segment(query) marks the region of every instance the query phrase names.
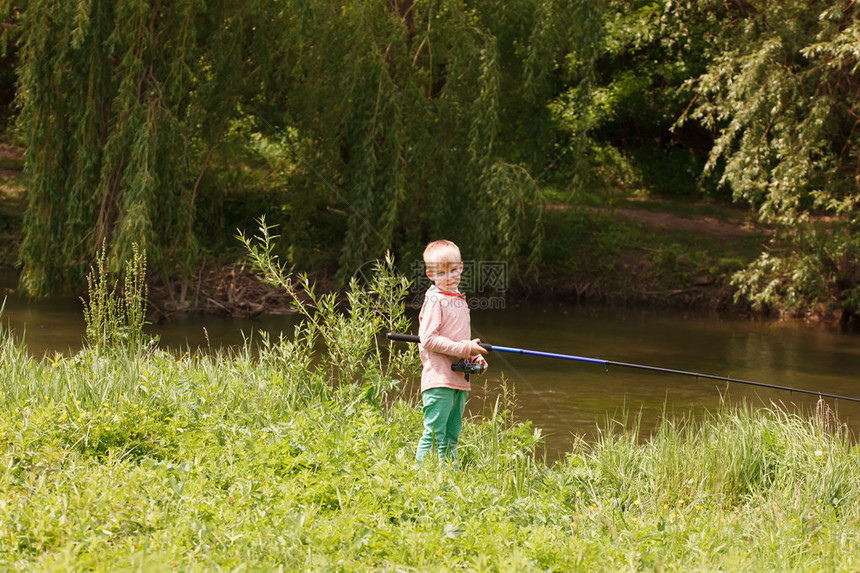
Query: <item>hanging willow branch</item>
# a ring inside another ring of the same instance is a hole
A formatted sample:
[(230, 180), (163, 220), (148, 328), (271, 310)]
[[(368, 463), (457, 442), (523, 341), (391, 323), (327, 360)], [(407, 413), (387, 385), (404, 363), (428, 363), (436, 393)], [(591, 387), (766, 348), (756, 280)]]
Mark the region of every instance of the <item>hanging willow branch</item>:
[[(145, 250), (155, 271), (190, 263), (196, 252), (195, 213), (208, 166), (217, 161), (221, 137), (253, 114), (256, 126), (275, 125), (296, 135), (290, 139), (307, 170), (305, 193), (322, 211), (346, 213), (338, 265), (344, 282), (364, 261), (406, 244), (406, 250), (443, 234), (471, 249), (533, 262), (540, 246), (539, 203), (532, 169), (542, 169), (552, 142), (522, 136), (552, 129), (548, 104), (575, 81), (573, 67), (587, 69), (601, 28), (599, 3), (582, 0), (517, 0), (501, 4), (447, 0), (376, 0), (361, 2), (326, 0), (210, 0), (202, 2), (55, 0), (4, 1), (17, 9), (21, 119), (28, 139), (27, 163), (31, 184), (22, 251), (24, 289), (37, 296), (81, 284), (104, 239), (114, 261), (127, 260), (135, 243)], [(294, 201), (296, 175), (286, 183), (285, 201)]]
[(245, 18), (258, 4), (226, 0), (207, 2), (204, 8), (192, 2), (151, 2), (120, 0), (112, 2), (33, 0), (18, 2), (19, 95), (28, 145), (26, 160), (31, 182), (21, 255), (24, 266), (22, 286), (35, 296), (80, 285), (103, 240), (108, 243), (112, 261), (127, 260), (135, 243), (147, 252), (156, 267), (188, 260), (193, 253), (194, 173), (198, 173), (232, 115), (243, 88), (243, 48), (236, 45), (245, 41), (245, 28), (254, 24)]

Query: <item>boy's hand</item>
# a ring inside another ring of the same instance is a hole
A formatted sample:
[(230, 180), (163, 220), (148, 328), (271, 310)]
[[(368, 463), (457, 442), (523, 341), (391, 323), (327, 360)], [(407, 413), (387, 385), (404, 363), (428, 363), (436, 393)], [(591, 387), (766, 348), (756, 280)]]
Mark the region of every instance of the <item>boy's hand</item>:
[(471, 357), (470, 361), (479, 363), (483, 365), (484, 369), (481, 375), (487, 372), (488, 368), (489, 368), (488, 364), (486, 360), (483, 356), (479, 355), (478, 355)]
[(467, 353), (468, 356), (472, 356), (486, 354), (487, 350), (480, 346), (480, 340), (481, 339), (477, 338), (470, 341)]

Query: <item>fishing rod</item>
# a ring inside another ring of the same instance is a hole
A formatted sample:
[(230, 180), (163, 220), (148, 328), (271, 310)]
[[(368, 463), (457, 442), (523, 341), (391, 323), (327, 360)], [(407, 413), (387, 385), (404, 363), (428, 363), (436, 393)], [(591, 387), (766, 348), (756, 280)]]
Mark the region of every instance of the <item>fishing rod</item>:
[[(808, 394), (812, 395), (856, 402), (860, 402), (860, 398), (839, 395), (817, 391), (734, 378), (659, 367), (572, 355), (538, 351), (489, 344), (483, 342), (479, 345), (488, 351), (494, 351), (568, 360), (604, 365), (605, 367), (614, 366), (657, 372), (690, 376), (700, 379), (707, 379), (748, 385), (778, 390)], [(411, 343), (420, 343), (419, 337), (414, 335), (395, 333), (387, 333), (387, 339)]]

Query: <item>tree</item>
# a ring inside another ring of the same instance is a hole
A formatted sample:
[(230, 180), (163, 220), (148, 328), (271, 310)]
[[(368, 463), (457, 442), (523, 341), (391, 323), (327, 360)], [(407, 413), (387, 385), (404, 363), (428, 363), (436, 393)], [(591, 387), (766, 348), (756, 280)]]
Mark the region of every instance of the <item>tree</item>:
[(754, 305), (786, 310), (803, 310), (819, 305), (842, 310), (846, 317), (860, 310), (860, 246), (857, 233), (860, 220), (855, 206), (860, 196), (858, 109), (860, 94), (860, 6), (852, 0), (789, 0), (781, 2), (703, 0), (671, 3), (679, 22), (695, 17), (720, 20), (718, 50), (705, 73), (695, 80), (697, 99), (688, 118), (699, 120), (718, 133), (707, 168), (721, 171), (722, 182), (731, 187), (735, 199), (755, 206), (762, 221), (775, 227), (768, 249), (753, 266), (735, 276), (740, 295), (748, 297)]
[(37, 0), (15, 2), (20, 63), (18, 93), (22, 107), (21, 118), (27, 142), (26, 165), (31, 177), (21, 256), (24, 266), (21, 285), (35, 296), (80, 285), (103, 240), (108, 242), (115, 266), (130, 257), (135, 242), (162, 268), (193, 257), (196, 242), (191, 231), (198, 175), (206, 169), (208, 153), (231, 118), (248, 70), (243, 59), (245, 35), (259, 3), (224, 0), (208, 2), (204, 9), (192, 3), (128, 0), (118, 2)]
[(31, 184), (21, 256), (23, 288), (36, 296), (80, 285), (104, 239), (115, 263), (128, 259), (134, 242), (147, 252), (151, 268), (170, 271), (175, 264), (189, 266), (197, 251), (194, 224), (199, 194), (227, 133), (239, 122), (253, 122), (256, 134), (286, 142), (301, 163), (285, 184), (296, 188), (303, 179), (307, 198), (345, 216), (338, 275), (344, 280), (367, 259), (374, 259), (397, 244), (405, 253), (443, 232), (483, 256), (535, 262), (540, 236), (540, 203), (532, 171), (545, 155), (536, 134), (554, 129), (546, 105), (572, 82), (588, 75), (591, 47), (600, 34), (600, 4), (578, 0), (519, 0), (502, 4), (448, 0), (395, 0), (360, 2), (325, 0), (210, 0), (204, 3), (151, 0), (24, 0), (4, 3), (13, 10), (20, 56), (19, 89)]
[[(704, 73), (712, 50), (713, 30), (720, 24), (693, 12), (683, 19), (678, 18), (672, 4), (656, 0), (610, 0), (604, 20), (605, 30), (603, 46), (597, 65), (597, 75), (591, 115), (595, 124), (590, 135), (603, 156), (614, 158), (636, 175), (630, 181), (648, 192), (665, 196), (699, 197), (704, 193), (713, 193), (712, 182), (701, 177), (701, 171), (713, 142), (711, 132), (692, 120), (681, 129), (674, 125), (690, 103), (691, 91), (686, 84), (690, 79)], [(604, 172), (612, 165), (597, 165)]]
[(341, 280), (347, 277), (369, 258), (374, 259), (393, 246), (406, 259), (417, 258), (427, 240), (445, 236), (462, 244), (467, 253), (509, 261), (513, 270), (522, 258), (534, 265), (540, 242), (540, 200), (533, 172), (544, 169), (554, 142), (545, 135), (556, 128), (547, 105), (571, 84), (586, 76), (593, 59), (591, 51), (601, 32), (599, 3), (570, 0), (519, 0), (514, 2), (392, 1), (385, 3), (308, 2), (305, 10), (296, 11), (291, 26), (302, 33), (287, 36), (283, 45), (282, 96), (271, 115), (280, 118), (280, 125), (296, 128), (296, 145), (315, 199), (344, 214), (346, 229), (339, 260)]

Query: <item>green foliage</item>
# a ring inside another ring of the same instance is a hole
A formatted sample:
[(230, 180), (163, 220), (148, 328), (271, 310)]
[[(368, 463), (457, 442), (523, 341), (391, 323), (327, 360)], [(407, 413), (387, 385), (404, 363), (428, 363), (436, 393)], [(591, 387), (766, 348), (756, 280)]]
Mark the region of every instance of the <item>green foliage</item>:
[(698, 419), (667, 419), (646, 440), (634, 425), (608, 424), (594, 444), (574, 438), (569, 455), (550, 467), (534, 457), (539, 433), (514, 420), (504, 393), (486, 419), (466, 419), (461, 443), (463, 464), (456, 472), (445, 466), (414, 469), (414, 446), (421, 429), (420, 411), (399, 400), (385, 408), (332, 388), (308, 363), (309, 356), (299, 338), (291, 352), (254, 354), (249, 347), (215, 354), (174, 355), (158, 350), (142, 355), (84, 353), (35, 359), (5, 331), (0, 331), (0, 541), (0, 562), (6, 570), (207, 570), (211, 569), (294, 570), (622, 570), (626, 569), (715, 570), (854, 570), (859, 560), (860, 470), (857, 446), (826, 405), (809, 417), (774, 409), (726, 408)]
[[(756, 266), (736, 277), (738, 283), (755, 304), (767, 304), (778, 309), (790, 309), (819, 302), (856, 313), (857, 270), (860, 266), (854, 242), (858, 223), (856, 205), (860, 192), (856, 175), (856, 158), (860, 149), (860, 135), (855, 128), (858, 99), (858, 25), (860, 8), (854, 1), (793, 1), (755, 5), (702, 1), (689, 4), (682, 12), (698, 11), (714, 15), (723, 22), (716, 40), (720, 51), (694, 85), (699, 98), (690, 116), (719, 132), (707, 167), (721, 170), (722, 183), (730, 185), (736, 199), (745, 201), (757, 208), (761, 220), (777, 227), (771, 251), (763, 255)], [(818, 221), (822, 216), (835, 218), (831, 231), (823, 231)]]
[[(689, 105), (693, 94), (685, 82), (704, 71), (710, 52), (711, 29), (720, 23), (693, 11), (679, 18), (676, 2), (639, 1), (609, 1), (604, 20), (605, 33), (597, 62), (594, 94), (588, 113), (594, 126), (590, 135), (598, 149), (612, 146), (622, 159), (599, 151), (590, 157), (595, 169), (595, 185), (607, 186), (606, 193), (648, 194), (670, 197), (698, 197), (715, 194), (715, 182), (700, 175), (713, 137), (699, 125), (691, 121), (683, 127), (674, 125)], [(631, 171), (636, 175), (632, 182), (626, 173)]]
[(20, 256), (24, 264), (22, 286), (35, 296), (79, 285), (103, 241), (108, 241), (112, 271), (131, 256), (133, 242), (148, 253), (158, 269), (187, 261), (196, 249), (191, 229), (198, 178), (207, 168), (208, 155), (231, 118), (238, 88), (245, 85), (244, 35), (259, 4), (226, 0), (207, 3), (205, 8), (189, 3), (150, 4), (133, 0), (108, 2), (35, 0), (13, 3), (20, 61), (18, 97), (22, 106), (21, 119), (27, 142), (26, 166), (30, 174), (29, 201)]
[[(533, 173), (545, 170), (549, 154), (572, 155), (547, 105), (574, 83), (579, 103), (587, 98), (594, 43), (600, 31), (600, 3), (575, 0), (519, 0), (500, 9), (482, 2), (404, 0), (349, 3), (332, 0), (253, 1), (219, 0), (205, 3), (157, 4), (128, 0), (107, 3), (7, 0), (2, 6), (12, 10), (20, 62), (18, 92), (28, 147), (26, 164), (32, 178), (21, 258), (23, 288), (36, 296), (79, 285), (102, 240), (107, 240), (113, 266), (128, 257), (133, 240), (143, 247), (158, 271), (188, 268), (198, 252), (197, 233), (214, 227), (196, 217), (212, 217), (216, 229), (229, 225), (230, 200), (262, 189), (283, 206), (282, 220), (297, 243), (293, 254), (312, 261), (322, 241), (341, 249), (335, 260), (343, 283), (363, 264), (400, 244), (406, 252), (442, 235), (499, 256), (513, 257), (532, 273), (542, 234), (532, 220), (540, 209)], [(261, 139), (285, 150), (287, 167), (264, 163), (273, 150), (258, 154)], [(320, 213), (339, 214), (341, 225), (319, 220)], [(317, 246), (308, 247), (305, 230), (313, 233)], [(481, 224), (462, 224), (463, 212)], [(267, 169), (276, 180), (259, 176)]]
[(771, 242), (780, 248), (765, 252), (747, 268), (736, 273), (732, 279), (737, 289), (737, 297), (748, 299), (755, 308), (804, 313), (815, 311), (824, 313), (835, 310), (842, 310), (845, 314), (857, 313), (860, 307), (860, 242), (856, 236), (844, 236), (841, 225), (825, 224), (812, 224), (795, 229), (789, 234)]
[(279, 254), (300, 267), (335, 274), (343, 286), (365, 263), (393, 251), (400, 260), (417, 260), (425, 242), (445, 235), (483, 258), (507, 260), (513, 279), (535, 276), (541, 259), (545, 217), (539, 185), (551, 186), (555, 195), (602, 202), (624, 194), (696, 197), (726, 193), (753, 206), (775, 231), (766, 257), (734, 280), (742, 296), (756, 305), (783, 310), (816, 308), (858, 312), (860, 274), (853, 237), (858, 230), (857, 128), (858, 5), (851, 1), (780, 2), (519, 0), (504, 3), (410, 0), (349, 3), (336, 0), (216, 0), (202, 4), (36, 0), (0, 2), (7, 24), (3, 37), (18, 59), (19, 125), (25, 134), (30, 180), (21, 254), (23, 289), (36, 296), (81, 285), (102, 244), (108, 244), (108, 270), (116, 272), (139, 243), (159, 276), (187, 271), (201, 254), (221, 256), (225, 229), (249, 228), (262, 210), (284, 231)]
[(125, 263), (124, 284), (121, 294), (117, 292), (117, 284), (111, 280), (111, 274), (107, 269), (107, 254), (104, 245), (96, 263), (87, 278), (88, 288), (88, 297), (84, 301), (84, 316), (86, 324), (86, 338), (90, 347), (96, 351), (111, 351), (125, 349), (136, 352), (142, 349), (146, 337), (143, 331), (145, 322), (148, 288), (146, 284), (146, 254), (135, 245), (132, 246), (133, 258)]
[[(414, 346), (384, 352), (376, 338), (380, 332), (408, 332), (409, 322), (405, 315), (405, 300), (411, 282), (396, 273), (391, 255), (374, 265), (372, 277), (366, 284), (361, 284), (356, 276), (352, 278), (346, 293), (345, 310), (341, 305), (336, 292), (317, 296), (314, 286), (305, 274), (294, 279), (274, 253), (276, 236), (271, 234), (272, 229), (261, 217), (258, 234), (252, 238), (240, 232), (239, 239), (244, 244), (254, 268), (260, 272), (265, 282), (283, 289), (291, 296), (295, 310), (305, 319), (296, 331), (296, 340), (302, 340), (303, 349), (314, 349), (320, 344), (325, 348), (325, 360), (316, 366), (317, 375), (323, 376), (325, 370), (331, 385), (338, 385), (348, 392), (357, 392), (374, 401), (383, 400), (396, 384), (394, 377), (415, 372), (416, 350)], [(281, 360), (286, 360), (294, 350), (295, 341), (287, 342), (282, 338), (277, 345), (266, 346), (277, 350)]]
[[(340, 242), (339, 277), (344, 282), (365, 262), (396, 246), (403, 260), (414, 259), (429, 239), (445, 236), (490, 257), (511, 256), (514, 267), (523, 259), (530, 270), (541, 238), (540, 226), (533, 225), (533, 212), (541, 210), (532, 174), (543, 169), (553, 141), (544, 134), (558, 133), (545, 106), (564, 88), (565, 79), (580, 74), (591, 64), (587, 55), (593, 35), (599, 33), (599, 10), (587, 1), (540, 2), (524, 0), (498, 7), (482, 3), (435, 2), (361, 3), (342, 8), (335, 3), (315, 2), (309, 11), (298, 13), (304, 38), (289, 47), (293, 90), (285, 100), (289, 110), (280, 124), (294, 126), (300, 135), (294, 147), (303, 164), (303, 183), (314, 190), (309, 199), (344, 213), (346, 237)], [(580, 62), (575, 66), (564, 63), (567, 56)], [(315, 50), (325, 37), (326, 51)]]

